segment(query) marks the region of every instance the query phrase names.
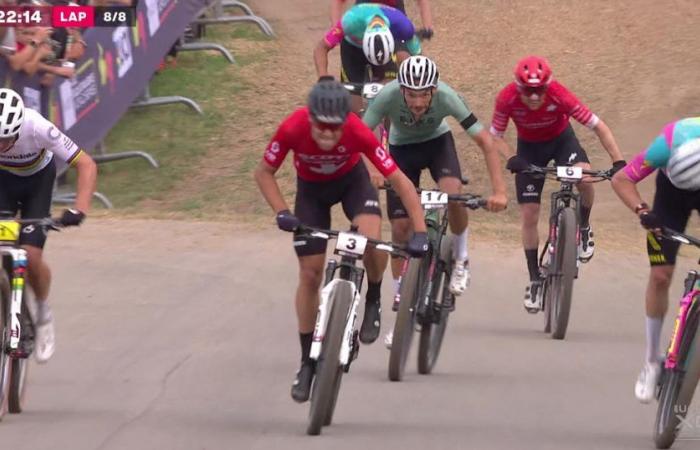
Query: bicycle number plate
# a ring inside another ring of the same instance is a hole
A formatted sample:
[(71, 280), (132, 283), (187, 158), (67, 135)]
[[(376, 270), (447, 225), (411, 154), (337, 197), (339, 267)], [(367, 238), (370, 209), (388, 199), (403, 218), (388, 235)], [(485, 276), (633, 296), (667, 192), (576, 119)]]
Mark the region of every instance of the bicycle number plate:
[(341, 232), (338, 236), (336, 242), (336, 251), (359, 255), (359, 256), (363, 255), (368, 241), (366, 237), (357, 234)]
[(557, 178), (562, 179), (574, 179), (578, 180), (582, 179), (583, 174), (583, 170), (581, 167), (571, 166), (557, 166)]
[(2, 220), (4, 221), (0, 221), (0, 241), (5, 242), (14, 242), (19, 239), (20, 231), (20, 224), (17, 222), (12, 220), (6, 221)]
[(377, 96), (381, 90), (385, 86), (380, 83), (368, 83), (363, 86), (362, 96), (367, 99), (371, 99)]
[(421, 203), (425, 209), (430, 209), (444, 207), (448, 202), (448, 194), (438, 191), (429, 191), (425, 190), (421, 192)]

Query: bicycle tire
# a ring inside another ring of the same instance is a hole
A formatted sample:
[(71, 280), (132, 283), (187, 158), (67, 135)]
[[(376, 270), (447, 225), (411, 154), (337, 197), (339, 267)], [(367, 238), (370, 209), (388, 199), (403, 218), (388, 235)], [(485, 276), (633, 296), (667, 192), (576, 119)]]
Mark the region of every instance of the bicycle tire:
[(329, 409), (334, 409), (338, 392), (335, 388), (342, 377), (343, 369), (339, 362), (339, 356), (353, 292), (351, 282), (338, 282), (334, 287), (330, 294), (332, 306), (320, 356), (316, 364), (316, 375), (313, 384), (307, 434), (312, 435), (319, 435), (322, 427), (330, 415), (331, 419), (334, 412)]
[[(15, 414), (23, 412), (26, 393), (28, 372), (29, 372), (29, 358), (12, 358), (12, 365), (10, 382), (9, 403), (9, 412)], [(33, 294), (30, 289), (25, 289), (23, 302), (22, 304), (23, 314), (28, 315), (32, 328), (33, 326), (29, 305), (33, 300)], [(23, 328), (22, 333), (30, 332), (25, 328)], [(26, 327), (27, 321), (21, 326)], [(33, 334), (36, 331), (32, 330)]]
[(0, 421), (8, 411), (11, 373), (12, 366), (10, 357), (6, 350), (9, 343), (9, 308), (10, 294), (9, 281), (5, 271), (0, 271)]
[[(448, 322), (449, 312), (440, 307), (440, 317), (438, 323), (430, 323), (422, 325), (420, 334), (418, 354), (418, 373), (426, 375), (431, 373), (438, 359)], [(454, 295), (449, 292), (448, 279), (444, 270), (437, 274), (437, 280), (434, 281), (434, 289), (432, 304), (434, 304), (437, 297), (444, 299), (445, 294), (450, 296)]]
[(415, 313), (415, 308), (419, 291), (420, 276), (422, 263), (423, 259), (411, 258), (406, 272), (402, 277), (400, 289), (400, 298), (399, 309), (394, 326), (392, 345), (391, 347), (388, 370), (388, 376), (391, 381), (401, 381), (403, 377), (407, 360), (409, 354), (416, 322)]
[(555, 270), (550, 283), (551, 290), (552, 328), (551, 334), (553, 339), (561, 340), (565, 338), (569, 320), (573, 289), (573, 284), (576, 272), (576, 260), (577, 256), (576, 235), (577, 221), (575, 211), (571, 208), (565, 208), (559, 213), (555, 263)]
[(667, 449), (673, 444), (680, 430), (681, 420), (686, 416), (700, 377), (700, 311), (696, 310), (691, 317), (693, 323), (688, 323), (680, 347), (680, 352), (683, 370), (674, 370), (666, 374), (666, 378), (661, 387), (654, 431), (654, 441), (657, 448), (662, 449)]
[(552, 289), (549, 283), (549, 276), (544, 281), (542, 285), (543, 292), (542, 296), (543, 300), (544, 330), (545, 333), (551, 333), (552, 325), (552, 307), (551, 309), (552, 300), (550, 296)]

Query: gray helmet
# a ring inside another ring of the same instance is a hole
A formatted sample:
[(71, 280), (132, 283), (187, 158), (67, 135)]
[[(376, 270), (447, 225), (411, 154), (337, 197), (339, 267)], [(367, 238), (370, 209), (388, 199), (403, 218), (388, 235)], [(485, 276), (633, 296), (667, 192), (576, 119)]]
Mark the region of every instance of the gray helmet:
[(308, 107), (311, 117), (319, 122), (334, 124), (340, 124), (344, 123), (350, 111), (350, 97), (348, 92), (339, 82), (331, 80), (324, 80), (318, 82), (312, 89), (308, 98)]

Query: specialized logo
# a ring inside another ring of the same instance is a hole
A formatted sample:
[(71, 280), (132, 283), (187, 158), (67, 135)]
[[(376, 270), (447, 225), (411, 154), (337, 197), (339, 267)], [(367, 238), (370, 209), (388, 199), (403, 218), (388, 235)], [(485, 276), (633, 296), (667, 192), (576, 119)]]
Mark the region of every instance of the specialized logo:
[(577, 156), (577, 152), (572, 152), (574, 153), (571, 153), (568, 159), (568, 163), (572, 164)]
[(22, 229), (22, 233), (29, 234), (33, 233), (35, 230), (36, 229), (34, 225), (31, 224), (26, 226)]

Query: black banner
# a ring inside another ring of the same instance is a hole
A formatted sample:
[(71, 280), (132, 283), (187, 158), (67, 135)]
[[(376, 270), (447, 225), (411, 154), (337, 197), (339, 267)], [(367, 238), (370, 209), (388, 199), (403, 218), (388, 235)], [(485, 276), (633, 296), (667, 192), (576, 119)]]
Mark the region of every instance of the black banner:
[(143, 0), (138, 2), (135, 25), (131, 27), (103, 28), (92, 28), (85, 31), (82, 37), (89, 45), (82, 59), (75, 64), (76, 74), (71, 80), (57, 77), (50, 89), (40, 86), (38, 76), (32, 77), (11, 71), (4, 57), (0, 63), (0, 79), (5, 87), (10, 87), (18, 91), (23, 97), (27, 106), (39, 110), (84, 149), (91, 150), (103, 139), (132, 103), (143, 91), (164, 56), (183, 33), (185, 28), (205, 5), (206, 0)]

